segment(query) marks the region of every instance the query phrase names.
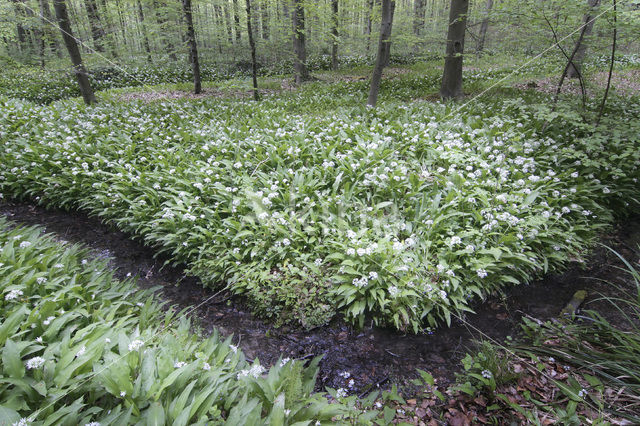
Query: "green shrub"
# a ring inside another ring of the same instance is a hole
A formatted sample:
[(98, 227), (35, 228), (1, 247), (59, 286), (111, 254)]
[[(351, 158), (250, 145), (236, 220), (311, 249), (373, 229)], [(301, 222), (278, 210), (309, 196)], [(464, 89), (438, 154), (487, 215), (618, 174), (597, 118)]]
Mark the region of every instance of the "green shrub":
[(322, 394), (314, 393), (318, 358), (305, 368), (301, 362), (283, 359), (267, 371), (258, 361), (248, 363), (239, 349), (216, 334), (203, 340), (191, 332), (188, 318), (176, 316), (174, 310), (165, 311), (148, 291), (139, 291), (132, 280), (116, 281), (105, 267), (106, 261), (91, 260), (87, 250), (68, 246), (42, 235), (39, 228), (11, 228), (3, 219), (0, 223), (0, 350), (2, 357), (0, 368), (0, 416), (3, 424), (96, 424), (188, 424), (238, 424), (238, 419), (252, 419), (248, 424), (288, 424), (338, 421), (352, 412), (338, 403), (330, 404)]

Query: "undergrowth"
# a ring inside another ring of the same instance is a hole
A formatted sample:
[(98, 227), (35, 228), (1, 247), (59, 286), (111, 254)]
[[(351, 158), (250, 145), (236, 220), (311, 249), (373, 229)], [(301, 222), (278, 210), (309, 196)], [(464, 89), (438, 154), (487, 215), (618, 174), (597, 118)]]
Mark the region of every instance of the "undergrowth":
[(349, 424), (357, 424), (362, 416), (346, 406), (336, 402), (330, 404), (323, 394), (313, 393), (319, 358), (305, 366), (299, 361), (283, 359), (267, 370), (256, 360), (250, 364), (229, 337), (223, 341), (216, 335), (203, 339), (191, 333), (189, 321), (184, 315), (162, 308), (162, 304), (147, 291), (139, 291), (132, 280), (117, 281), (106, 267), (104, 261), (92, 259), (86, 249), (63, 244), (43, 235), (40, 228), (14, 227), (3, 219), (0, 223), (0, 350), (2, 357), (0, 368), (0, 424), (40, 425), (61, 424), (87, 425), (162, 424), (184, 425), (191, 424), (332, 424), (350, 416)]
[[(258, 313), (281, 322), (298, 322), (307, 328), (326, 323), (337, 311), (359, 325), (369, 316), (376, 323), (416, 332), (451, 320), (452, 313), (468, 312), (471, 300), (530, 279), (585, 253), (597, 232), (611, 222), (614, 212), (621, 214), (637, 205), (640, 152), (637, 147), (639, 104), (635, 101), (612, 100), (610, 112), (598, 129), (582, 122), (581, 116), (570, 107), (551, 110), (534, 94), (499, 100), (484, 97), (458, 114), (457, 105), (423, 102), (400, 104), (391, 100), (376, 110), (357, 106), (366, 92), (359, 81), (331, 84), (313, 84), (300, 91), (267, 98), (260, 103), (211, 100), (124, 104), (115, 102), (87, 108), (71, 101), (44, 106), (3, 98), (0, 119), (0, 189), (6, 196), (33, 199), (46, 206), (82, 209), (139, 236), (176, 262), (183, 263), (208, 286), (225, 287), (247, 296)], [(411, 91), (414, 79), (402, 82)]]

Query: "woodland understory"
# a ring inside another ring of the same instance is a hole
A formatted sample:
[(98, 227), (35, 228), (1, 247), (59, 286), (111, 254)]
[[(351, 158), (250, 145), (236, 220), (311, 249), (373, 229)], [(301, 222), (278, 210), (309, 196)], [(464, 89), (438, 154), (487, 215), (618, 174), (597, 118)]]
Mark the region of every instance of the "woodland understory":
[(215, 424), (235, 425), (400, 424), (636, 424), (640, 422), (640, 139), (640, 5), (637, 1), (377, 0), (0, 0), (0, 421), (0, 425)]

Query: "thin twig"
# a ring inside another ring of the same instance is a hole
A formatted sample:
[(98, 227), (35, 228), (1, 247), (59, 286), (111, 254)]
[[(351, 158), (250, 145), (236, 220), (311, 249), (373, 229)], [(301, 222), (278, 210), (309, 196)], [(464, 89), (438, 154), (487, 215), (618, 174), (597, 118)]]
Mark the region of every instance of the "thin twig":
[(567, 63), (563, 71), (554, 96), (552, 111), (554, 111), (565, 79), (568, 73), (569, 68), (572, 64), (579, 78), (582, 95), (583, 110), (586, 105), (586, 95), (582, 76), (577, 66), (574, 62), (574, 58), (583, 40), (590, 17), (584, 21), (587, 21), (583, 26), (577, 42), (570, 56), (566, 52), (559, 42), (555, 29), (544, 13), (543, 16), (549, 27), (552, 32), (555, 43), (567, 60)]
[(611, 83), (612, 75), (615, 59), (617, 36), (617, 0), (613, 0), (613, 23), (614, 27), (613, 32), (613, 37), (611, 57), (607, 83), (604, 95), (600, 106), (600, 110), (596, 122), (596, 128), (599, 124), (604, 112), (605, 105), (608, 95)]

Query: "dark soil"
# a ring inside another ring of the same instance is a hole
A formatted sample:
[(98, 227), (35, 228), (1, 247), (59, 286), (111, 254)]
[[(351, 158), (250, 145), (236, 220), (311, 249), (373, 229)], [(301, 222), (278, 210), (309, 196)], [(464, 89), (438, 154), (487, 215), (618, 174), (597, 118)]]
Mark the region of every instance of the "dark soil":
[[(363, 393), (378, 386), (387, 388), (392, 383), (404, 384), (416, 375), (415, 368), (430, 371), (442, 386), (453, 381), (461, 359), (477, 338), (487, 337), (500, 341), (518, 334), (520, 318), (525, 314), (543, 320), (557, 316), (578, 289), (588, 290), (587, 305), (607, 311), (607, 303), (596, 301), (600, 294), (618, 296), (619, 290), (602, 280), (624, 282), (624, 273), (617, 269), (622, 265), (614, 253), (602, 246), (597, 246), (586, 264), (572, 263), (564, 274), (552, 274), (531, 284), (517, 286), (507, 290), (505, 297), (493, 297), (475, 306), (476, 313), (454, 321), (450, 328), (443, 327), (428, 335), (403, 335), (394, 330), (372, 327), (358, 330), (338, 319), (326, 326), (307, 331), (285, 327), (277, 328), (255, 317), (245, 308), (241, 299), (222, 294), (198, 308), (191, 314), (205, 335), (217, 328), (223, 336), (232, 334), (248, 358), (259, 358), (264, 365), (274, 364), (278, 357), (306, 358), (323, 354), (318, 381), (318, 387), (350, 388), (352, 393)], [(60, 239), (87, 245), (100, 257), (108, 257), (119, 278), (131, 274), (139, 276), (138, 283), (143, 289), (161, 285), (160, 296), (180, 309), (190, 308), (213, 296), (216, 292), (202, 287), (196, 278), (185, 275), (181, 268), (161, 267), (165, 261), (155, 258), (152, 250), (131, 239), (131, 237), (81, 213), (45, 209), (26, 203), (1, 201), (0, 213), (9, 219), (22, 224), (42, 226)], [(615, 226), (602, 237), (602, 243), (611, 247), (630, 261), (639, 261), (640, 216), (635, 216)], [(350, 373), (349, 379), (343, 377), (342, 372)], [(351, 378), (355, 382), (349, 387)]]

